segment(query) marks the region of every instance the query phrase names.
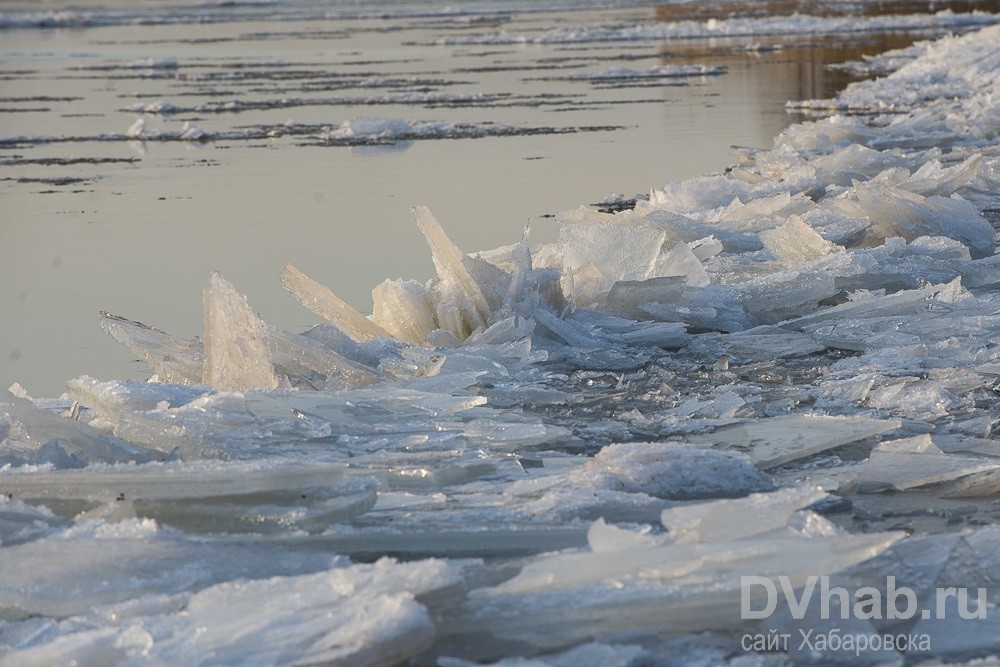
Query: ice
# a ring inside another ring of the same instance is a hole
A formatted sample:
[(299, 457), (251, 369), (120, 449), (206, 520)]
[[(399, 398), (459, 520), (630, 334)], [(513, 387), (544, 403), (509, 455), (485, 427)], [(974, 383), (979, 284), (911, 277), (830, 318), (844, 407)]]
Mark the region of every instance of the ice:
[[(672, 540), (673, 531), (647, 545), (629, 537), (631, 548), (607, 550), (606, 526), (593, 532), (598, 549), (566, 551), (542, 556), (526, 564), (516, 576), (496, 586), (471, 591), (463, 616), (449, 620), (452, 632), (486, 631), (496, 636), (550, 648), (627, 631), (633, 635), (689, 632), (732, 624), (740, 574), (781, 572), (794, 581), (804, 581), (808, 574), (836, 572), (884, 551), (901, 537), (897, 532), (848, 537), (826, 523), (822, 530), (796, 528), (796, 520), (808, 517), (812, 524), (825, 522), (816, 515), (801, 515), (795, 511), (824, 495), (811, 489), (754, 496), (745, 501), (718, 501), (690, 506), (685, 516), (665, 514), (665, 520), (678, 519), (676, 531), (688, 530), (687, 536)], [(773, 517), (773, 524), (754, 521), (761, 516)], [(713, 519), (714, 529), (698, 520)], [(727, 509), (741, 509), (730, 515)]]
[(344, 356), (305, 336), (278, 331), (265, 324), (266, 343), (271, 353), (274, 373), (293, 386), (310, 389), (357, 387), (374, 384), (384, 379), (376, 370)]
[(57, 516), (48, 508), (31, 505), (8, 497), (2, 497), (0, 501), (0, 545), (9, 546), (31, 541), (42, 537), (58, 529), (63, 529), (69, 526), (69, 521)]
[(994, 230), (973, 205), (959, 198), (945, 198), (938, 195), (926, 197), (910, 192), (886, 186), (858, 184), (854, 190), (864, 211), (875, 223), (869, 232), (867, 243), (882, 242), (887, 238), (898, 236), (910, 241), (920, 236), (944, 236), (956, 239), (968, 245), (973, 257), (982, 257), (992, 254), (994, 242)]
[(146, 122), (144, 117), (138, 117), (126, 131), (125, 136), (130, 139), (139, 139), (144, 137)]
[(365, 512), (373, 507), (376, 499), (374, 480), (355, 476), (345, 478), (345, 467), (318, 463), (306, 465), (261, 460), (248, 464), (222, 466), (208, 463), (125, 466), (24, 474), (0, 473), (0, 487), (9, 497), (52, 506), (59, 514), (69, 518), (82, 515), (149, 518), (190, 532), (227, 531), (323, 530), (331, 523)]
[(840, 417), (802, 414), (755, 421), (723, 427), (709, 434), (686, 437), (686, 442), (745, 452), (753, 464), (765, 470), (837, 447), (887, 432), (900, 427), (900, 421), (874, 419), (859, 417)]
[(15, 396), (8, 391), (0, 395), (0, 420), (5, 418), (6, 424), (0, 423), (0, 435), (4, 436), (0, 442), (0, 464), (13, 465), (50, 463), (58, 467), (77, 467), (96, 462), (109, 463), (128, 462), (143, 463), (164, 458), (162, 453), (126, 442), (96, 430), (87, 424), (53, 415), (36, 408), (29, 400)]
[(630, 443), (612, 445), (604, 448), (583, 466), (569, 475), (569, 484), (581, 489), (589, 487), (648, 494), (655, 497), (682, 500), (739, 496), (754, 492), (771, 490), (774, 486), (770, 479), (754, 467), (744, 455), (694, 448), (672, 443)]
[[(76, 378), (61, 399), (31, 399), (16, 385), (0, 405), (0, 640), (7, 663), (308, 663), (534, 661), (539, 664), (829, 661), (837, 654), (743, 655), (738, 636), (744, 630), (842, 627), (842, 631), (927, 631), (935, 635), (930, 658), (954, 661), (997, 650), (993, 620), (967, 630), (951, 619), (923, 618), (892, 624), (779, 615), (752, 625), (739, 619), (740, 576), (788, 576), (794, 588), (821, 573), (856, 589), (893, 576), (917, 589), (921, 610), (935, 607), (934, 587), (988, 587), (991, 614), (997, 607), (999, 475), (995, 386), (1000, 375), (1000, 261), (994, 253), (998, 192), (997, 28), (913, 48), (892, 76), (854, 84), (826, 107), (868, 111), (791, 125), (769, 149), (740, 149), (727, 172), (669, 183), (615, 215), (580, 207), (556, 216), (556, 241), (537, 244), (526, 232), (511, 246), (466, 254), (425, 207), (413, 210), (435, 267), (430, 281), (390, 279), (374, 287), (369, 318), (290, 265), (281, 274), (285, 287), (327, 322), (297, 334), (263, 323), (233, 286), (215, 273), (205, 290), (205, 340), (186, 340), (104, 313), (100, 325), (151, 367), (150, 382)], [(446, 40), (515, 42), (657, 39), (683, 33), (715, 35), (985, 23), (997, 16), (942, 14), (926, 17), (790, 17), (576, 29), (567, 21), (549, 32), (495, 34), (491, 22)], [(487, 128), (410, 120), (356, 119), (323, 133), (325, 142), (379, 143), (420, 136), (487, 136)], [(218, 138), (189, 125), (179, 132), (150, 115), (129, 134), (143, 141)], [(477, 95), (407, 91), (354, 100), (452, 105)], [(584, 72), (592, 84), (624, 86), (669, 70)], [(250, 109), (236, 100), (184, 108), (200, 115)], [(400, 564), (380, 557), (448, 559)], [(913, 661), (891, 653), (850, 657)], [(98, 9), (95, 21), (118, 20)]]
[(278, 386), (267, 341), (266, 325), (250, 308), (246, 298), (218, 273), (213, 273), (204, 290), (205, 358), (203, 374), (204, 383), (221, 390), (273, 389)]
[[(968, 476), (978, 476), (1000, 470), (1000, 464), (983, 459), (946, 454), (933, 444), (931, 436), (925, 435), (901, 440), (882, 442), (873, 449), (867, 461), (858, 467), (858, 491), (870, 493), (893, 489), (898, 491), (945, 482)], [(963, 496), (970, 497), (967, 491)]]
[(557, 232), (562, 250), (564, 281), (570, 280), (573, 288), (564, 290), (578, 306), (588, 305), (606, 294), (617, 281), (641, 280), (652, 277), (656, 260), (666, 237), (664, 232), (637, 219), (633, 213), (626, 212), (617, 216), (590, 212), (585, 209), (577, 209), (557, 217)]
[(427, 289), (419, 282), (412, 280), (387, 280), (373, 289), (373, 313), (372, 318), (375, 324), (381, 326), (391, 335), (404, 342), (419, 344), (423, 343), (431, 332), (437, 328), (436, 319)]
[(761, 233), (760, 237), (765, 247), (776, 257), (788, 263), (802, 262), (813, 260), (841, 249), (836, 245), (825, 240), (798, 216), (792, 216), (783, 225)]
[(153, 371), (162, 381), (189, 384), (201, 384), (204, 359), (203, 345), (198, 341), (179, 339), (151, 327), (102, 311), (100, 322), (102, 329), (118, 342), (124, 344), (137, 354)]
[(40, 640), (6, 655), (18, 664), (50, 664), (64, 656), (93, 656), (105, 664), (123, 664), (141, 660), (162, 664), (198, 664), (209, 661), (215, 664), (277, 663), (352, 665), (395, 664), (419, 653), (433, 642), (436, 630), (427, 604), (446, 598), (459, 582), (458, 570), (439, 560), (400, 564), (385, 558), (371, 565), (355, 565), (313, 574), (221, 583), (172, 601), (173, 605), (151, 604), (146, 614), (110, 605), (104, 614), (84, 611), (76, 619), (83, 627), (50, 641)]
[(29, 542), (4, 547), (5, 566), (0, 574), (0, 618), (15, 619), (37, 614), (59, 618), (83, 613), (93, 605), (119, 602), (150, 593), (174, 593), (198, 589), (218, 582), (245, 577), (249, 578), (318, 571), (329, 567), (336, 558), (326, 554), (280, 549), (270, 551), (235, 545), (205, 544), (176, 535), (148, 519), (130, 519), (115, 523), (92, 520), (80, 522), (75, 526)]
[(520, 657), (509, 657), (493, 663), (472, 662), (453, 658), (441, 658), (437, 661), (440, 667), (534, 667), (638, 667), (646, 663), (650, 657), (650, 653), (637, 645), (605, 644), (590, 642), (565, 651), (532, 658)]
[(692, 20), (629, 25), (611, 24), (596, 26), (566, 26), (535, 33), (519, 33), (502, 32), (443, 37), (437, 43), (448, 45), (475, 44), (485, 45), (537, 43), (553, 44), (603, 42), (660, 41), (674, 39), (738, 37), (802, 34), (825, 34), (896, 30), (901, 31), (934, 28), (989, 25), (998, 21), (994, 15), (984, 13), (956, 14), (946, 10), (933, 14), (900, 14), (880, 16), (813, 16), (802, 14), (748, 18), (740, 17), (702, 21)]
[(725, 67), (700, 65), (669, 65), (653, 67), (645, 70), (639, 70), (623, 67), (611, 68), (570, 74), (567, 78), (601, 82), (640, 79), (674, 78), (700, 76), (720, 75), (726, 72)]
[(474, 330), (486, 324), (491, 310), (480, 284), (474, 279), (466, 265), (468, 258), (446, 234), (437, 221), (426, 207), (416, 207), (413, 211), (418, 225), (430, 248), (439, 281), (432, 290), (438, 325), (463, 340)]
[(341, 329), (356, 341), (363, 342), (382, 336), (391, 336), (388, 332), (372, 322), (339, 298), (328, 288), (314, 281), (290, 264), (284, 267), (281, 274), (282, 285), (310, 310)]

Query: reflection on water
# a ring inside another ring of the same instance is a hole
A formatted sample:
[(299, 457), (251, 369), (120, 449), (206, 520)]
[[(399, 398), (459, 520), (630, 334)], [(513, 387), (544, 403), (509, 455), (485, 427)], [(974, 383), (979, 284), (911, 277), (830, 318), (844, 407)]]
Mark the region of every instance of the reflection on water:
[[(887, 33), (845, 37), (803, 38), (783, 38), (775, 43), (765, 42), (759, 51), (748, 54), (743, 46), (745, 42), (733, 41), (733, 49), (717, 48), (711, 62), (727, 66), (730, 76), (752, 76), (754, 83), (751, 93), (760, 107), (771, 110), (789, 100), (822, 99), (833, 97), (854, 79), (848, 72), (827, 68), (832, 64), (862, 59), (866, 55), (872, 55), (911, 45), (920, 36), (909, 33)], [(694, 44), (672, 44), (658, 47), (660, 62), (664, 64), (701, 59), (705, 47)], [(724, 40), (715, 40), (715, 44), (724, 44)]]
[[(202, 331), (198, 295), (211, 270), (219, 270), (238, 286), (267, 320), (289, 330), (302, 330), (315, 320), (279, 287), (278, 271), (290, 261), (362, 310), (370, 309), (370, 288), (386, 277), (428, 278), (433, 267), (408, 211), (415, 204), (428, 204), (462, 247), (471, 251), (515, 242), (530, 217), (533, 237), (544, 241), (554, 236), (550, 218), (540, 217), (618, 192), (633, 195), (676, 179), (722, 169), (731, 161), (731, 145), (765, 146), (795, 118), (784, 110), (785, 100), (831, 96), (846, 83), (845, 74), (824, 70), (824, 65), (908, 44), (915, 36), (860, 36), (850, 39), (782, 40), (782, 50), (747, 52), (747, 39), (657, 44), (418, 47), (459, 28), (454, 24), (419, 20), (387, 22), (375, 19), (342, 23), (254, 23), (175, 26), (125, 26), (73, 31), (17, 31), (5, 33), (0, 46), (0, 135), (70, 135), (84, 138), (62, 143), (26, 142), (0, 145), (0, 196), (4, 201), (0, 272), (0, 387), (18, 381), (34, 394), (58, 395), (66, 378), (84, 375), (144, 378), (147, 370), (97, 329), (97, 310), (104, 309), (192, 338)], [(357, 115), (550, 129), (547, 134), (454, 140), (416, 140), (381, 146), (333, 147), (316, 138), (320, 131)], [(199, 144), (147, 141), (141, 154), (124, 141), (99, 141), (102, 134), (123, 133), (136, 117), (126, 106), (162, 100), (190, 110), (172, 115), (147, 115), (147, 128), (178, 132), (186, 121), (212, 132), (297, 127), (304, 133)], [(727, 66), (724, 76), (617, 82), (566, 80), (567, 73), (685, 63)], [(510, 30), (561, 21), (652, 20), (653, 10), (505, 18)], [(199, 110), (198, 105), (224, 105), (234, 101), (247, 104), (240, 113)], [(578, 127), (620, 128), (576, 133)]]

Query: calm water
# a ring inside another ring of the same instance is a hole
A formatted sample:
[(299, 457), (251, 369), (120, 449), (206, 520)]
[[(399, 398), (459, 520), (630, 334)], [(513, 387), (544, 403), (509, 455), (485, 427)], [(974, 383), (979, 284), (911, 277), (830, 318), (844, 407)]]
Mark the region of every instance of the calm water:
[[(0, 387), (18, 381), (35, 395), (58, 395), (66, 379), (85, 373), (98, 377), (146, 377), (147, 370), (96, 327), (101, 308), (189, 338), (201, 334), (201, 289), (211, 270), (219, 270), (239, 287), (268, 322), (299, 331), (317, 319), (280, 288), (277, 272), (290, 261), (363, 311), (370, 309), (370, 288), (386, 277), (428, 278), (433, 268), (408, 208), (427, 204), (467, 251), (513, 243), (530, 217), (534, 238), (552, 238), (550, 214), (618, 192), (633, 195), (676, 179), (719, 170), (731, 161), (731, 145), (764, 146), (795, 118), (784, 111), (785, 100), (832, 96), (847, 81), (823, 65), (907, 44), (914, 36), (780, 40), (782, 51), (746, 53), (746, 40), (563, 46), (450, 47), (430, 45), (438, 37), (498, 22), (512, 31), (565, 23), (652, 21), (656, 8), (447, 21), (437, 18), (289, 22), (261, 21), (172, 26), (121, 26), (55, 31), (21, 30), (0, 33), (0, 136), (65, 135), (78, 138), (67, 142), (16, 141), (0, 147)], [(328, 146), (311, 134), (208, 143), (100, 141), (99, 134), (123, 133), (136, 117), (126, 106), (162, 100), (188, 110), (169, 116), (147, 116), (147, 127), (176, 131), (188, 120), (209, 131), (333, 126), (357, 116), (468, 123), (498, 123), (559, 133), (403, 142), (390, 146)], [(723, 76), (655, 80), (620, 87), (558, 78), (575, 71), (694, 63), (727, 67)], [(368, 104), (387, 94), (439, 94), (433, 103)], [(216, 113), (203, 105), (231, 101), (252, 108), (236, 113)], [(133, 67), (128, 64), (144, 58), (176, 60), (176, 68)]]

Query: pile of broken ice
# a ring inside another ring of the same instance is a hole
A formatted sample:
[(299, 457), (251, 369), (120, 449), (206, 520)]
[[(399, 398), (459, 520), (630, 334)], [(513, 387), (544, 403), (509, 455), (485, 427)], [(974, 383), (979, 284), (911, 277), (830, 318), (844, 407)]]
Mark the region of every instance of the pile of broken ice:
[[(582, 208), (558, 216), (556, 243), (532, 246), (527, 235), (511, 246), (469, 255), (457, 247), (426, 208), (414, 210), (437, 270), (431, 281), (388, 280), (373, 289), (372, 316), (364, 316), (291, 265), (280, 276), (288, 291), (327, 322), (298, 335), (262, 322), (235, 287), (216, 273), (204, 288), (204, 337), (189, 341), (104, 313), (100, 325), (152, 367), (149, 383), (76, 378), (62, 399), (32, 399), (16, 386), (0, 400), (0, 664), (216, 664), (277, 663), (389, 664), (410, 659), (447, 665), (538, 655), (539, 664), (633, 664), (670, 659), (721, 663), (755, 649), (774, 648), (772, 632), (789, 633), (792, 645), (768, 659), (820, 663), (857, 658), (828, 646), (800, 645), (798, 631), (921, 636), (929, 641), (864, 651), (870, 661), (896, 662), (924, 655), (960, 659), (1000, 651), (1000, 531), (988, 500), (1000, 496), (997, 389), (1000, 372), (1000, 267), (992, 222), (1000, 205), (1000, 27), (934, 44), (887, 78), (851, 85), (842, 97), (813, 107), (893, 109), (894, 115), (835, 116), (790, 127), (770, 150), (746, 151), (727, 173), (672, 183), (629, 212), (605, 214)], [(781, 610), (761, 621), (741, 619), (741, 577), (782, 577), (796, 591), (817, 575), (884, 593), (889, 575), (919, 593), (918, 611), (948, 608), (933, 592), (942, 587), (986, 588), (984, 618), (972, 621), (950, 614), (822, 620), (813, 604), (803, 616)]]

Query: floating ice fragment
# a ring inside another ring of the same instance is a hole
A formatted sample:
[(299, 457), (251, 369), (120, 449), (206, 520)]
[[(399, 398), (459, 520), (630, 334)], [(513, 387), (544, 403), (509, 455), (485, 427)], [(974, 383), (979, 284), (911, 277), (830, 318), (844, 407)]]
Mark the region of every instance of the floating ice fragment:
[(143, 138), (145, 131), (146, 122), (144, 117), (138, 117), (126, 131), (125, 136), (131, 139), (136, 139)]
[(165, 599), (149, 595), (140, 599), (146, 608), (130, 609), (128, 605), (106, 604), (104, 614), (88, 612), (59, 630), (56, 637), (33, 637), (30, 645), (7, 655), (21, 664), (51, 664), (63, 656), (100, 656), (102, 664), (126, 664), (141, 656), (142, 660), (162, 664), (241, 664), (252, 663), (279, 664), (384, 665), (399, 663), (427, 648), (436, 634), (428, 605), (439, 605), (450, 598), (461, 581), (457, 569), (440, 560), (400, 564), (384, 559), (370, 565), (357, 565), (311, 574), (221, 583), (192, 594)]
[(656, 541), (652, 536), (623, 529), (616, 526), (607, 524), (602, 518), (594, 522), (588, 530), (587, 537), (588, 544), (592, 552), (602, 552), (619, 551), (640, 548), (649, 548), (655, 546)]
[(0, 618), (15, 619), (37, 614), (60, 618), (86, 612), (92, 605), (121, 601), (153, 593), (171, 593), (195, 590), (218, 582), (232, 579), (312, 572), (329, 568), (336, 558), (326, 554), (278, 548), (271, 550), (235, 545), (205, 544), (179, 537), (168, 531), (163, 531), (151, 520), (130, 519), (119, 523), (88, 521), (56, 534), (22, 544), (3, 547), (5, 566), (0, 572)]
[(202, 129), (190, 123), (190, 121), (185, 121), (179, 136), (180, 140), (187, 141), (206, 141), (209, 137), (209, 133)]
[[(488, 632), (497, 637), (525, 641), (537, 647), (551, 648), (627, 632), (633, 634), (677, 634), (732, 626), (738, 622), (742, 576), (786, 576), (795, 588), (817, 573), (831, 574), (881, 553), (902, 536), (898, 532), (857, 536), (844, 534), (817, 515), (795, 511), (824, 495), (814, 489), (797, 489), (753, 496), (747, 500), (704, 503), (665, 516), (689, 530), (689, 540), (660, 539), (650, 546), (635, 544), (627, 550), (593, 551), (570, 550), (541, 556), (527, 563), (518, 575), (494, 587), (475, 589), (458, 613), (449, 616), (444, 626), (454, 632)], [(823, 530), (798, 527), (823, 524)]]
[(745, 498), (687, 505), (682, 505), (664, 510), (661, 515), (661, 522), (669, 530), (673, 540), (680, 542), (712, 543), (724, 540), (736, 540), (761, 535), (787, 525), (793, 514), (824, 498), (827, 493), (821, 488), (804, 485), (787, 489), (781, 489), (768, 494), (758, 493)]
[(383, 328), (390, 334), (401, 341), (417, 344), (423, 344), (430, 333), (437, 328), (437, 322), (427, 289), (417, 281), (387, 280), (373, 288), (373, 313), (372, 317), (374, 324)]

